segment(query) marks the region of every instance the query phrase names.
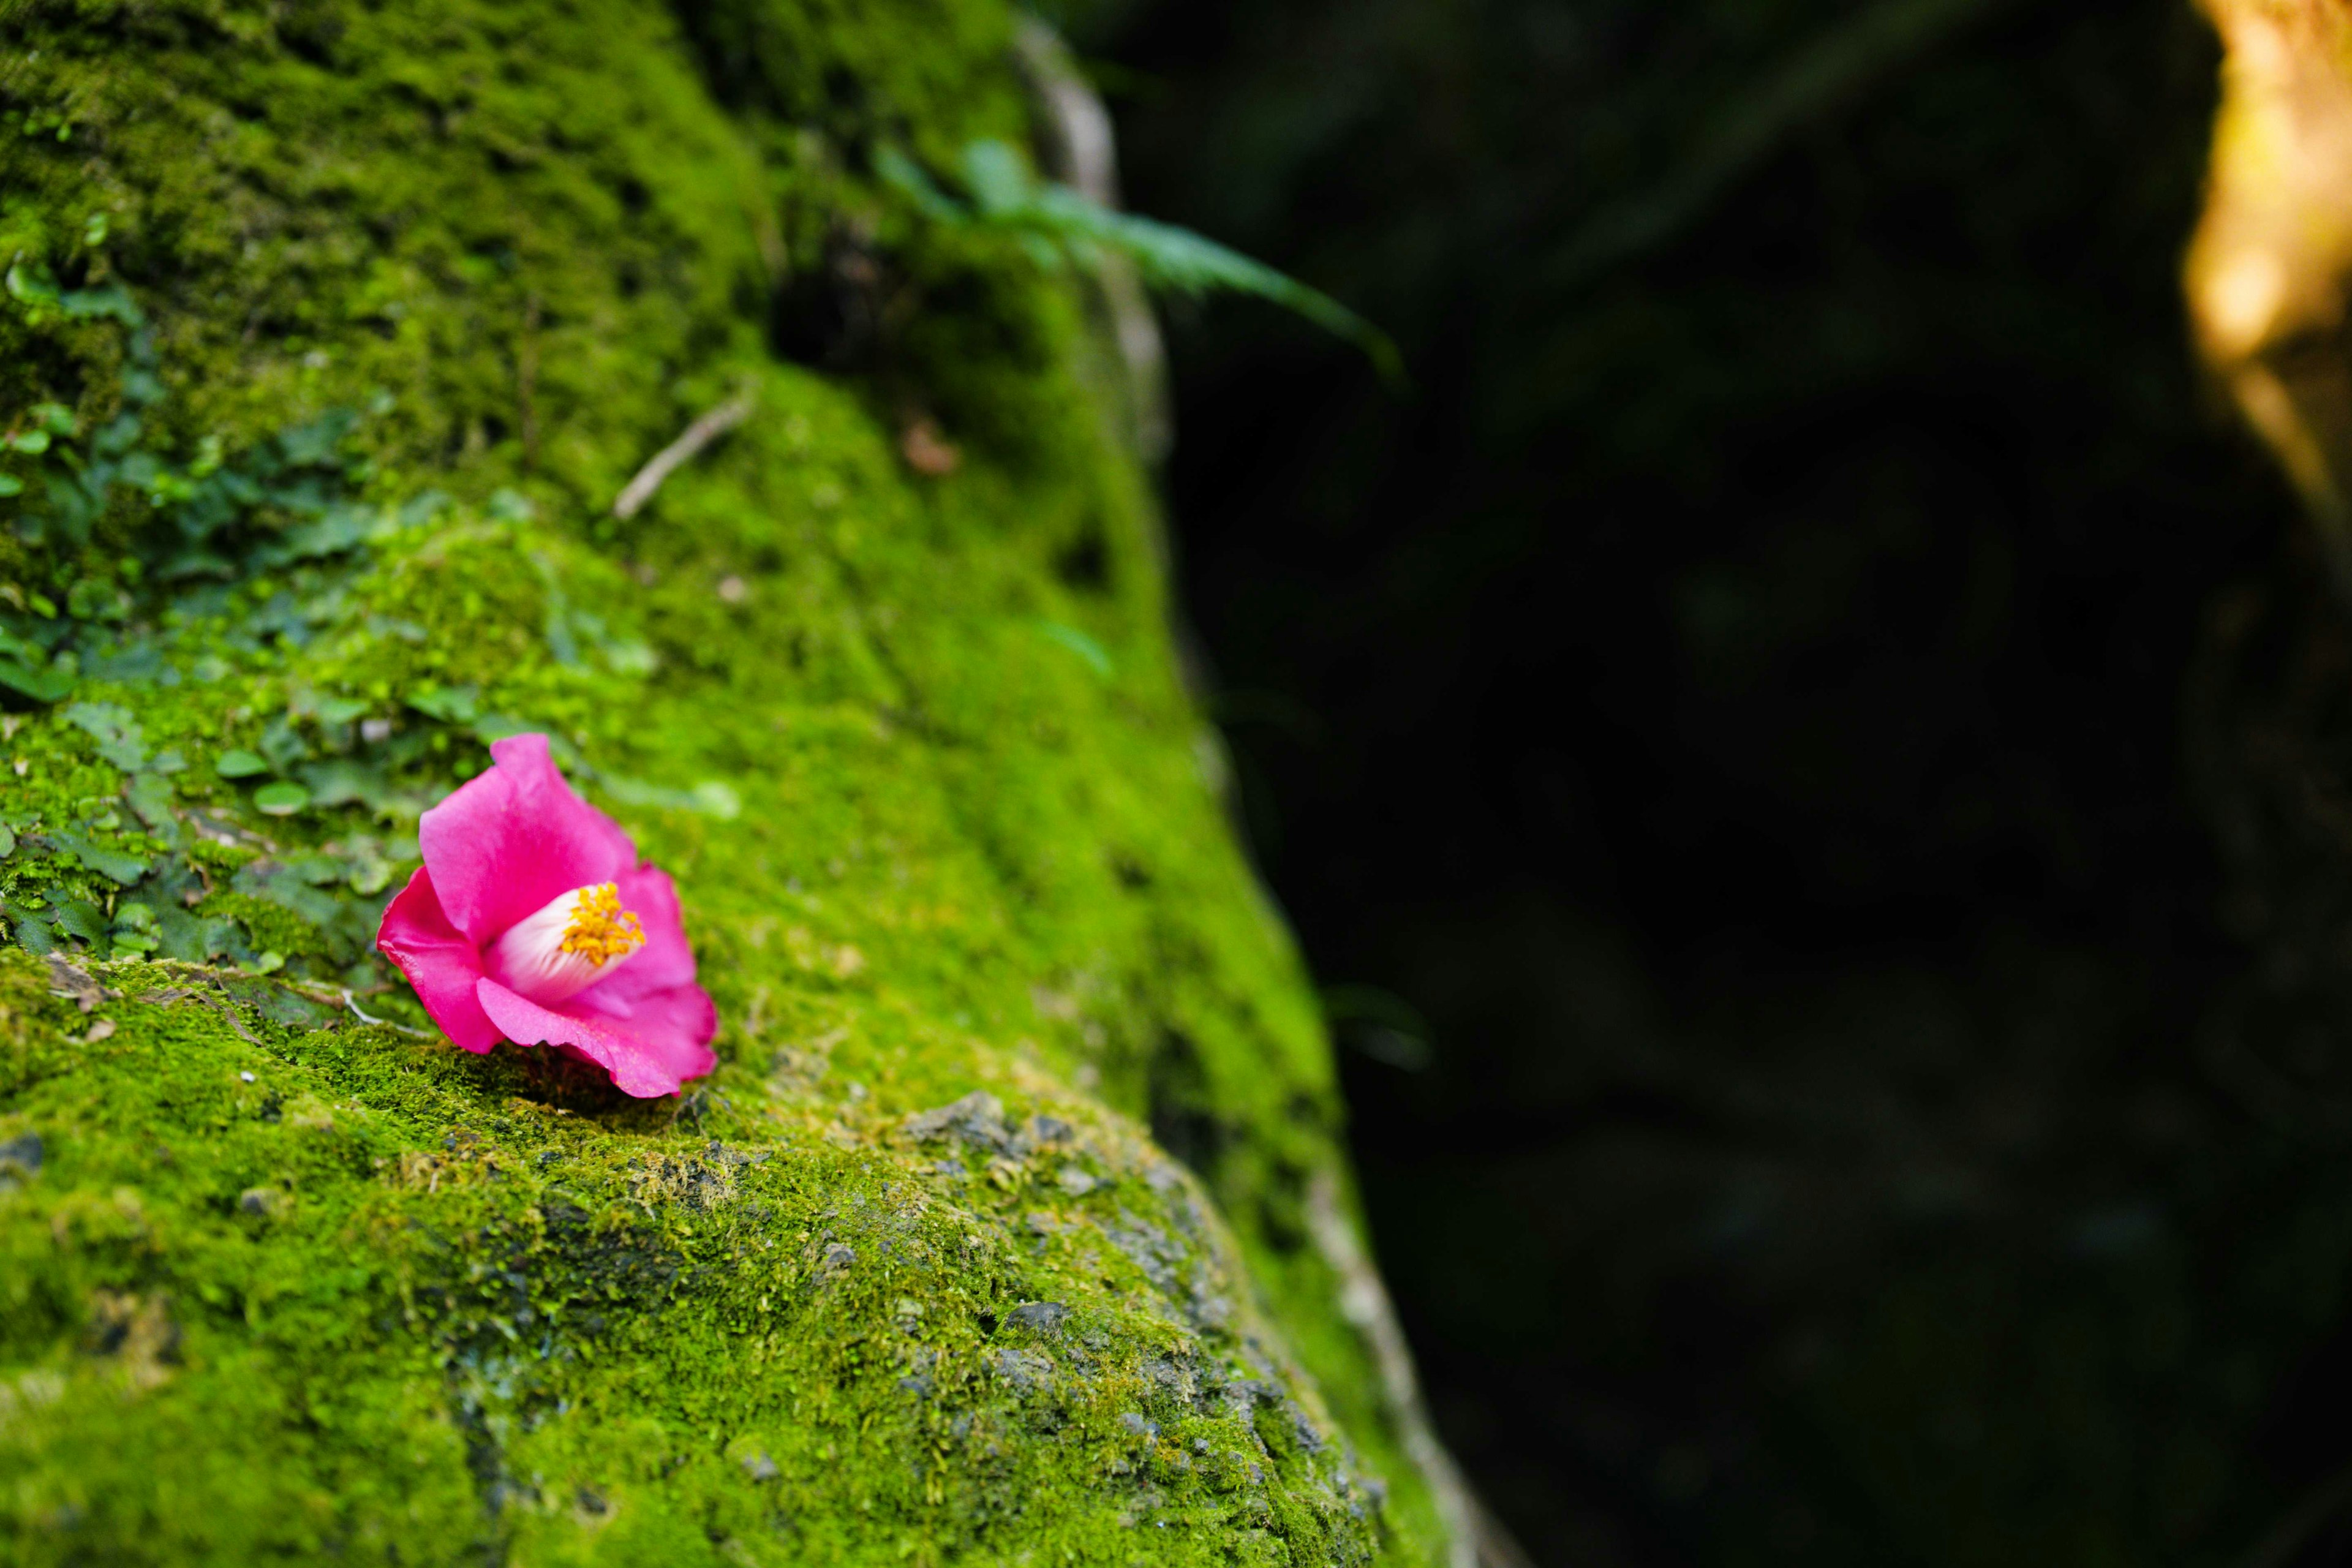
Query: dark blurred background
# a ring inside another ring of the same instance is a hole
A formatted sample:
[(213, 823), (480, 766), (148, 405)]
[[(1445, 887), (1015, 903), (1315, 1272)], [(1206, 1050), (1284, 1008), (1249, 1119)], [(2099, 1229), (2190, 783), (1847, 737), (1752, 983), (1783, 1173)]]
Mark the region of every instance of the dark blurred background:
[(2352, 1545), (2352, 660), (2284, 488), (2195, 370), (2178, 289), (2216, 97), (2217, 45), (2186, 0), (1066, 0), (1057, 18), (1118, 115), (1129, 205), (1244, 248), (1340, 297), (1398, 336), (1415, 384), (1393, 396), (1349, 350), (1246, 301), (1176, 312), (1177, 448), (1168, 471), (1184, 600), (1234, 753), (1253, 847), (1330, 994), (1375, 1237), (1447, 1439), (1529, 1553), (1542, 1564), (2321, 1564)]

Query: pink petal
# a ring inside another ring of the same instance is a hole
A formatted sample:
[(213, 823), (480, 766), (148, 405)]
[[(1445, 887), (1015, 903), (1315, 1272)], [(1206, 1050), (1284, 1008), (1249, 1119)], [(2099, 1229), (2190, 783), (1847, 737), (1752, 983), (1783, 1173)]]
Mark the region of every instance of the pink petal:
[(688, 985), (635, 999), (628, 1015), (617, 1017), (601, 1007), (583, 1005), (580, 997), (559, 1005), (562, 1011), (579, 1022), (628, 1032), (639, 1042), (641, 1068), (649, 1072), (657, 1068), (672, 1089), (656, 1092), (670, 1092), (684, 1079), (705, 1076), (714, 1069), (718, 1060), (707, 1043), (716, 1032), (716, 1012), (709, 995), (698, 987)]
[(457, 1045), (475, 1053), (488, 1052), (503, 1037), (479, 1004), (475, 988), (483, 972), (478, 948), (450, 923), (427, 869), (421, 867), (386, 909), (376, 943), (409, 981), (436, 1025)]
[(616, 824), (576, 795), (551, 763), (544, 734), (509, 736), (492, 744), (493, 767), (424, 813), (418, 828), (423, 858), (450, 922), (479, 947), (568, 889), (620, 879), (636, 866), (635, 847)]
[(507, 1037), (520, 1044), (552, 1044), (566, 1047), (607, 1070), (616, 1087), (633, 1097), (648, 1098), (677, 1093), (685, 1079), (709, 1074), (718, 1060), (706, 1044), (716, 1031), (716, 1014), (707, 995), (691, 984), (632, 998), (626, 1016), (582, 1008), (586, 993), (554, 1009), (539, 1005), (487, 976), (477, 983), (477, 995), (483, 1009)]

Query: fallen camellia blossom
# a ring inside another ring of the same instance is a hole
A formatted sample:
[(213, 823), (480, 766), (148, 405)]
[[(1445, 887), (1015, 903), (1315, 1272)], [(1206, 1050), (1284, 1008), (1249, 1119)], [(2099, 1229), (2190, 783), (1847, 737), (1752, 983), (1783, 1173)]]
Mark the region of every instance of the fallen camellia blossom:
[(699, 985), (670, 879), (639, 861), (633, 842), (615, 823), (575, 795), (551, 761), (546, 736), (528, 733), (499, 741), (490, 747), (495, 765), (423, 814), (419, 832), (424, 864), (384, 911), (377, 945), (404, 973), (436, 1022), (460, 1047), (485, 1054), (503, 1038), (521, 1045), (548, 1044), (604, 1068), (624, 1092), (642, 1099), (677, 1092), (683, 1080), (712, 1071), (716, 1010)]

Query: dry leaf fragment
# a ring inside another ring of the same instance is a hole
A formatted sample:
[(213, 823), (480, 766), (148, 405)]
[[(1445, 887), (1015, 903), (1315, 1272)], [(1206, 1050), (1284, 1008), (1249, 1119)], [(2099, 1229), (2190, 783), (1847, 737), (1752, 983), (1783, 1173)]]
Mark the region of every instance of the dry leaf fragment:
[(57, 954), (50, 953), (47, 962), (51, 994), (71, 998), (85, 1014), (92, 1011), (100, 1000), (118, 994), (108, 991), (88, 973)]
[(228, 1023), (237, 1035), (247, 1042), (258, 1046), (262, 1044), (261, 1040), (248, 1029), (233, 1007), (217, 1000), (212, 1000), (211, 1005)]
[(945, 439), (935, 423), (927, 416), (916, 420), (906, 428), (901, 438), (901, 454), (911, 469), (926, 477), (940, 478), (954, 472), (961, 465), (961, 453), (958, 447)]

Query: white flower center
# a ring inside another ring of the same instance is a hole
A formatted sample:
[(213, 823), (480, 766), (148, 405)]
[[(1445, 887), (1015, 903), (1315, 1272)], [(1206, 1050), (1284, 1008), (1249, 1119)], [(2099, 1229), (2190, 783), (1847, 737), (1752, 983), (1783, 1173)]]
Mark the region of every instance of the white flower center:
[(562, 1002), (606, 976), (645, 946), (646, 939), (637, 914), (621, 908), (616, 883), (588, 885), (562, 894), (499, 936), (490, 951), (492, 976), (530, 1000), (544, 1005)]

